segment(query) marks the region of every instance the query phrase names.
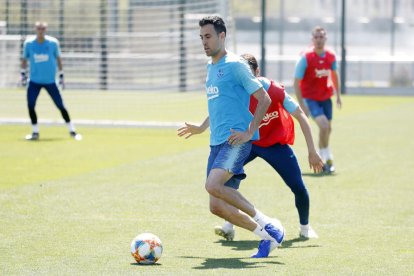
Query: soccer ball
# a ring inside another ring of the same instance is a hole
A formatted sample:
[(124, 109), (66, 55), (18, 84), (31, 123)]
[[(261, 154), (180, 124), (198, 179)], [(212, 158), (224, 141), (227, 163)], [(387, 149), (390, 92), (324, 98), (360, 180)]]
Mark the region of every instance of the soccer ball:
[(153, 264), (158, 261), (162, 254), (163, 248), (161, 241), (156, 235), (149, 233), (144, 233), (137, 236), (132, 240), (131, 245), (131, 253), (135, 260), (140, 264)]

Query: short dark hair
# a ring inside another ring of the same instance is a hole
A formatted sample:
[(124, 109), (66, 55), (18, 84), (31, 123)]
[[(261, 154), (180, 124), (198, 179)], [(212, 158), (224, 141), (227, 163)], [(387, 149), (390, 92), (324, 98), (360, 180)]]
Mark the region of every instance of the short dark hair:
[(215, 30), (217, 34), (219, 34), (223, 31), (226, 35), (226, 28), (224, 20), (219, 16), (215, 15), (210, 15), (212, 16), (207, 16), (202, 18), (199, 22), (199, 26), (202, 27), (206, 25), (211, 24), (213, 25)]
[(251, 54), (246, 53), (246, 54), (241, 55), (242, 58), (247, 61), (247, 62), (250, 67), (254, 72), (256, 71), (258, 67), (258, 63), (255, 57)]
[(325, 35), (327, 34), (326, 30), (322, 27), (320, 26), (316, 26), (312, 31), (312, 36), (314, 36), (317, 32), (321, 32)]

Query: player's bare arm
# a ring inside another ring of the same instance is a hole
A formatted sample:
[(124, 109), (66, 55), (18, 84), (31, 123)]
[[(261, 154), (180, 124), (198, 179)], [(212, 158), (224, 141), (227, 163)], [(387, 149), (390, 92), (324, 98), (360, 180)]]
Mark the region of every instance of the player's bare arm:
[(316, 173), (318, 173), (322, 172), (323, 166), (324, 165), (322, 160), (318, 153), (314, 144), (312, 135), (311, 128), (309, 121), (307, 117), (304, 113), (300, 107), (298, 107), (291, 115), (299, 122), (303, 135), (304, 135), (308, 150), (308, 159), (310, 168)]
[(27, 60), (24, 58), (22, 58), (21, 61), (21, 84), (22, 86), (26, 86), (27, 82), (27, 70), (26, 72), (27, 68)]
[(209, 118), (208, 116), (200, 126), (199, 126), (187, 123), (186, 121), (185, 126), (182, 127), (177, 130), (178, 132), (177, 136), (183, 137), (183, 135), (185, 139), (187, 139), (193, 135), (202, 133), (203, 132), (209, 127)]
[(339, 76), (336, 70), (334, 70), (333, 72), (332, 70), (333, 80), (335, 84), (336, 90), (335, 88), (336, 100), (336, 104), (339, 109), (342, 107), (341, 94), (341, 89), (339, 80)]
[(27, 60), (24, 58), (22, 58), (21, 61), (21, 69), (22, 69), (26, 70), (27, 66)]
[(305, 114), (307, 117), (310, 114), (308, 109), (304, 103), (302, 96), (302, 93), (299, 85), (300, 79), (296, 78), (294, 80), (294, 88), (297, 100), (302, 110)]
[(248, 130), (244, 132), (235, 131), (231, 129), (231, 134), (228, 139), (229, 144), (233, 145), (242, 144), (250, 140), (255, 132), (258, 128), (271, 103), (271, 100), (269, 96), (262, 87), (255, 92), (254, 91), (253, 96), (257, 99), (258, 103), (253, 119), (250, 124)]
[(65, 87), (64, 74), (63, 69), (63, 65), (62, 60), (60, 56), (57, 57), (57, 61), (59, 72), (59, 84), (63, 90)]
[(63, 65), (62, 60), (60, 56), (57, 57), (57, 62), (59, 71), (62, 71), (63, 69)]

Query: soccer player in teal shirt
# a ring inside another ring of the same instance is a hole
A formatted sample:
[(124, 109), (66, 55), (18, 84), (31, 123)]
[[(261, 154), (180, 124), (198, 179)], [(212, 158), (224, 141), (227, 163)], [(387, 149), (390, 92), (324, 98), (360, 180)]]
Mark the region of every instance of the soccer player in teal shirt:
[(35, 109), (36, 102), (42, 88), (45, 88), (60, 111), (68, 127), (70, 135), (77, 140), (81, 140), (82, 136), (76, 132), (76, 130), (65, 107), (60, 93), (56, 83), (56, 69), (59, 68), (59, 82), (62, 87), (64, 86), (64, 76), (60, 50), (58, 40), (53, 37), (45, 35), (47, 27), (47, 22), (36, 22), (35, 26), (36, 30), (36, 36), (28, 38), (24, 41), (23, 55), (21, 69), (21, 77), (22, 85), (26, 87), (27, 81), (27, 76), (26, 72), (27, 64), (27, 60), (29, 60), (30, 66), (30, 76), (27, 91), (27, 98), (29, 114), (32, 126), (32, 133), (26, 136), (27, 140), (39, 140), (39, 131), (37, 121), (37, 115)]
[[(207, 67), (206, 90), (209, 115), (200, 126), (188, 124), (178, 130), (178, 135), (188, 138), (194, 134), (198, 134), (210, 127), (210, 154), (207, 167), (207, 178), (205, 187), (210, 196), (210, 211), (219, 217), (226, 218), (237, 226), (239, 221), (234, 221), (225, 214), (226, 208), (218, 208), (223, 204), (240, 210), (249, 215), (250, 220), (246, 228), (258, 235), (261, 239), (258, 250), (252, 257), (268, 257), (270, 247), (274, 248), (281, 244), (284, 238), (285, 232), (283, 227), (279, 220), (266, 216), (261, 212), (235, 189), (228, 185), (229, 179), (245, 179), (243, 164), (248, 156), (252, 146), (252, 140), (258, 140), (258, 127), (271, 102), (270, 98), (263, 88), (261, 84), (253, 75), (247, 63), (240, 57), (226, 50), (225, 46), (226, 28), (224, 21), (218, 16), (207, 16), (199, 21), (201, 41), (205, 52), (211, 59)], [(253, 116), (249, 110), (250, 99), (251, 94), (258, 100), (257, 108)]]

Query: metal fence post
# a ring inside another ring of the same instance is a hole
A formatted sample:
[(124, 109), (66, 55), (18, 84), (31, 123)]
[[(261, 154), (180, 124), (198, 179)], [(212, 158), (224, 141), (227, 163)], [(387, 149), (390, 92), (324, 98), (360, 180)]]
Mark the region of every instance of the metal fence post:
[(265, 76), (266, 74), (266, 50), (265, 45), (266, 25), (266, 0), (262, 0), (261, 9), (261, 35), (260, 39), (261, 47), (261, 60), (260, 65), (261, 75)]
[(99, 36), (100, 44), (100, 64), (99, 79), (100, 89), (105, 90), (107, 90), (108, 73), (108, 61), (107, 54), (108, 56), (107, 46), (107, 31), (108, 27), (107, 16), (107, 0), (101, 0), (100, 3), (100, 38)]
[(179, 64), (179, 91), (181, 92), (185, 92), (187, 88), (187, 70), (186, 50), (185, 39), (185, 8), (186, 0), (180, 0), (179, 11), (179, 59), (180, 57)]
[(341, 22), (341, 70), (340, 74), (341, 78), (340, 77), (341, 88), (341, 92), (342, 94), (346, 94), (346, 58), (345, 37), (346, 27), (345, 29), (346, 20), (345, 15), (346, 17), (346, 9), (345, 11), (346, 5), (346, 0), (342, 0)]

